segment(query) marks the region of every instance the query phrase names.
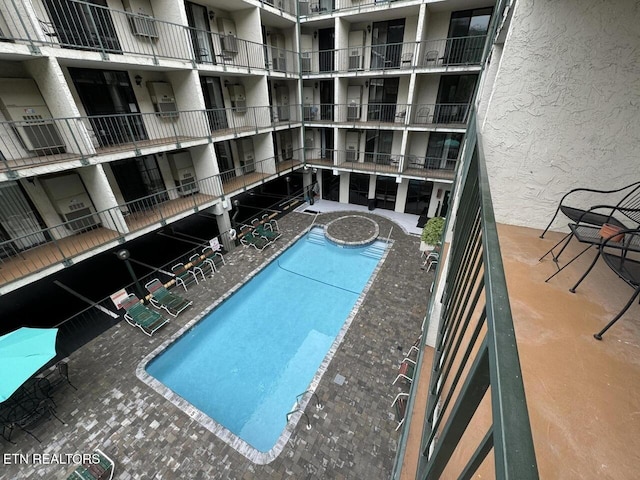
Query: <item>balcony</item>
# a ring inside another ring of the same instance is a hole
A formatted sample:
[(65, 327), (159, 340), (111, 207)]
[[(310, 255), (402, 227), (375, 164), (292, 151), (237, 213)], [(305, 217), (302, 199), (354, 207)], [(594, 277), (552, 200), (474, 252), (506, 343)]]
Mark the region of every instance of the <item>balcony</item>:
[(383, 7), (385, 10), (398, 4), (401, 5), (407, 0), (359, 0), (298, 0), (299, 15), (302, 19), (315, 16), (328, 14), (335, 12), (355, 12), (375, 10), (375, 7)]
[(385, 128), (390, 129), (401, 128), (406, 125), (417, 129), (436, 130), (441, 131), (450, 130), (464, 132), (471, 104), (427, 104), (351, 103), (349, 104), (335, 104), (303, 105), (303, 117), (305, 122), (311, 125), (341, 124), (351, 128)]
[[(58, 225), (0, 242), (0, 292), (4, 293), (36, 279), (28, 277), (41, 272), (48, 274), (77, 262), (92, 254), (105, 250), (143, 234), (163, 224), (177, 220), (199, 209), (211, 206), (222, 196), (222, 189), (219, 178), (213, 176), (125, 203), (109, 209), (80, 216), (69, 214), (60, 214), (66, 221)], [(16, 226), (16, 232), (21, 229)]]
[(439, 72), (448, 71), (464, 71), (471, 67), (473, 71), (479, 71), (480, 63), (486, 36), (478, 36), (437, 39), (420, 42), (412, 42), (359, 46), (338, 49), (302, 52), (301, 57), (301, 70), (304, 78), (313, 75), (326, 75), (334, 73), (350, 73), (357, 75), (367, 72), (402, 72), (435, 70)]
[(240, 162), (240, 165), (236, 168), (222, 172), (216, 176), (221, 184), (223, 189), (224, 195), (229, 196), (254, 187), (258, 184), (263, 183), (283, 174), (292, 171), (296, 168), (302, 166), (301, 150), (293, 150), (287, 154), (254, 162)]
[[(254, 70), (279, 72), (298, 74), (297, 52), (281, 49), (274, 53), (274, 59), (265, 59), (264, 45), (239, 38), (235, 36), (224, 35), (156, 19), (148, 15), (133, 13), (75, 0), (51, 0), (45, 4), (42, 0), (36, 0), (33, 4), (34, 15), (30, 15), (21, 4), (4, 5), (3, 18), (9, 19), (7, 32), (3, 32), (6, 38), (18, 43), (28, 45), (33, 53), (37, 53), (40, 46), (46, 46), (100, 53), (96, 60), (106, 60), (111, 55), (132, 55), (149, 58), (149, 65), (157, 65), (163, 60), (186, 62), (212, 66), (213, 70), (250, 73)], [(263, 4), (272, 6), (281, 11), (290, 13), (295, 12), (293, 0), (265, 0)]]
[(0, 121), (0, 172), (13, 177), (18, 170), (45, 165), (77, 161), (87, 164), (91, 157), (107, 157), (111, 159), (150, 153), (159, 149), (166, 150), (206, 143), (209, 138), (222, 139), (249, 135), (282, 127), (290, 127), (298, 124), (300, 105), (279, 106), (274, 112), (273, 107), (267, 106), (169, 112), (103, 115), (72, 118), (55, 118), (30, 121)]

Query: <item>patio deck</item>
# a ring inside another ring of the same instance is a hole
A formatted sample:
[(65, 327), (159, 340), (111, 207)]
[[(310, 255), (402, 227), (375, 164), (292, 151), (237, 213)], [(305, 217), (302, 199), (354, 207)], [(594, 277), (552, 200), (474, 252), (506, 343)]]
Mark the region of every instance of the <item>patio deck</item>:
[[(293, 212), (278, 221), (284, 236), (262, 252), (249, 248), (238, 248), (227, 256), (227, 263), (214, 278), (190, 289), (184, 296), (194, 300), (193, 306), (150, 338), (123, 321), (74, 353), (69, 359), (71, 380), (79, 390), (66, 389), (56, 395), (57, 413), (68, 425), (51, 421), (36, 429), (35, 434), (44, 441), (40, 444), (21, 432), (14, 432), (15, 446), (0, 440), (0, 454), (69, 453), (91, 453), (97, 446), (116, 461), (116, 479), (187, 478), (272, 479), (289, 478), (302, 479), (389, 478), (394, 460), (399, 436), (391, 403), (395, 395), (407, 387), (391, 386), (403, 355), (419, 334), (428, 299), (428, 289), (434, 274), (420, 270), (419, 239), (395, 225), (391, 235), (393, 245), (316, 391), (325, 409), (317, 411), (311, 401), (306, 409), (313, 429), (307, 430), (304, 420), (299, 423), (282, 453), (270, 465), (255, 465), (138, 379), (135, 374), (136, 367), (148, 353), (224, 294), (311, 224), (315, 215)], [(70, 466), (9, 463), (0, 469), (0, 478), (62, 478)], [(363, 212), (357, 213), (375, 219), (385, 236), (393, 224), (387, 218)], [(349, 214), (335, 212), (318, 215), (316, 223), (324, 223)], [(338, 373), (346, 378), (342, 386), (333, 381)]]
[[(640, 468), (640, 344), (640, 306), (636, 303), (599, 342), (592, 337), (618, 312), (631, 296), (632, 290), (600, 261), (573, 295), (568, 290), (586, 269), (596, 253), (593, 249), (547, 283), (545, 279), (557, 269), (549, 257), (539, 263), (539, 258), (565, 234), (550, 231), (543, 240), (539, 238), (540, 230), (499, 224), (498, 230), (517, 341), (540, 478), (545, 479), (636, 479)], [(411, 423), (402, 480), (414, 480), (427, 391), (423, 384), (429, 380), (429, 366), (423, 366), (414, 415)], [(474, 478), (494, 478), (493, 459), (491, 453)], [(560, 258), (561, 266), (582, 249), (583, 245), (574, 240)], [(461, 468), (460, 457), (455, 457), (448, 467)], [(450, 470), (442, 478), (458, 478)]]

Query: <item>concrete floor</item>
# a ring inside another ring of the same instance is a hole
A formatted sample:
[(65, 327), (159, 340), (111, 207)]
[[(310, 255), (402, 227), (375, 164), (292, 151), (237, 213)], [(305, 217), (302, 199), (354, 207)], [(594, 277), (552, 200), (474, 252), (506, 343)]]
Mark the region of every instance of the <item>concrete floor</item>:
[[(546, 284), (545, 279), (557, 270), (550, 257), (539, 262), (540, 257), (565, 234), (550, 232), (541, 240), (539, 230), (503, 225), (499, 225), (498, 231), (519, 353), (540, 479), (636, 479), (640, 470), (640, 357), (640, 307), (637, 303), (598, 341), (592, 336), (618, 313), (631, 296), (633, 290), (616, 276), (601, 260), (573, 295), (568, 291), (587, 268), (596, 253), (593, 248)], [(421, 375), (417, 393), (418, 399), (411, 424), (403, 479), (413, 478), (421, 436), (423, 412), (427, 393), (424, 385), (430, 375)], [(486, 423), (489, 407), (487, 402), (466, 430), (473, 435), (487, 431), (474, 426)], [(494, 478), (493, 456), (489, 455), (474, 478)], [(582, 250), (583, 246), (574, 240), (560, 258), (561, 266)], [(453, 460), (442, 478), (458, 478), (453, 474), (463, 464)]]
[[(399, 434), (391, 403), (395, 395), (407, 386), (392, 386), (402, 355), (418, 336), (428, 301), (428, 288), (434, 276), (420, 269), (419, 239), (384, 217), (358, 212), (377, 221), (382, 236), (394, 226), (391, 236), (393, 245), (379, 271), (316, 390), (324, 407), (320, 412), (310, 405), (306, 408), (313, 429), (307, 430), (304, 421), (298, 423), (280, 456), (267, 465), (255, 465), (137, 378), (136, 367), (145, 356), (232, 288), (310, 225), (315, 215), (293, 212), (279, 221), (283, 237), (262, 252), (249, 248), (240, 248), (228, 255), (227, 264), (214, 278), (189, 290), (185, 295), (195, 301), (192, 307), (150, 338), (123, 321), (69, 357), (71, 379), (78, 391), (67, 388), (56, 394), (57, 413), (68, 425), (62, 425), (53, 419), (33, 431), (42, 440), (41, 444), (19, 431), (14, 432), (15, 446), (0, 440), (0, 455), (19, 453), (31, 456), (35, 453), (65, 454), (88, 453), (98, 446), (115, 460), (117, 479), (185, 478), (274, 479), (286, 478), (305, 479), (380, 479), (389, 477), (395, 457)], [(0, 479), (63, 478), (69, 465), (38, 465), (11, 461), (0, 468)], [(325, 223), (345, 215), (341, 212), (318, 215), (315, 223)], [(347, 380), (341, 386), (333, 381), (338, 373)]]

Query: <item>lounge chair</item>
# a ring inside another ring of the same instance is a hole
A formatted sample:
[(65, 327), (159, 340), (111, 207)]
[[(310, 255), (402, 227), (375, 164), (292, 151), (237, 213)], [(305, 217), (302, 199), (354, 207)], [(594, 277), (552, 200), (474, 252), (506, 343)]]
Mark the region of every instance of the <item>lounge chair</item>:
[(128, 323), (141, 329), (146, 334), (150, 336), (157, 330), (166, 324), (169, 321), (157, 312), (151, 310), (142, 303), (138, 297), (130, 293), (126, 300), (121, 303), (122, 307), (127, 311), (124, 317)]
[(91, 463), (87, 462), (75, 468), (67, 478), (67, 480), (110, 480), (113, 478), (114, 468), (114, 462), (103, 452), (99, 449), (96, 448), (91, 459)]
[(394, 399), (391, 406), (394, 407), (395, 405), (396, 417), (398, 424), (395, 430), (397, 431), (403, 424), (405, 419), (406, 413), (407, 402), (409, 395), (408, 393), (399, 393)]
[(422, 338), (422, 334), (420, 334), (414, 343), (410, 348), (408, 352), (404, 354), (404, 358), (410, 358), (410, 357), (415, 351), (416, 355), (419, 351), (420, 343)]
[(241, 236), (240, 240), (243, 245), (247, 246), (251, 246), (260, 251), (264, 250), (271, 242), (266, 237), (258, 235), (252, 231), (250, 231)]
[(188, 287), (194, 283), (197, 284), (199, 283), (197, 275), (201, 274), (203, 281), (205, 278), (204, 274), (201, 269), (197, 268), (187, 268), (183, 263), (179, 263), (171, 267), (171, 269), (175, 276), (175, 280), (177, 284), (182, 286), (186, 292)]
[(202, 254), (204, 258), (204, 261), (210, 263), (212, 269), (216, 272), (219, 270), (216, 264), (216, 258), (219, 258), (222, 264), (222, 265), (226, 265), (224, 257), (220, 252), (220, 248), (217, 250), (209, 246), (202, 249)]
[(176, 317), (183, 311), (190, 306), (193, 302), (185, 299), (167, 290), (163, 284), (156, 278), (144, 285), (151, 294), (150, 300), (153, 306), (159, 309), (164, 309), (172, 316)]
[(398, 380), (403, 379), (408, 383), (412, 383), (413, 377), (414, 375), (416, 362), (406, 357), (402, 362), (399, 369), (398, 374), (396, 378), (392, 384), (395, 385)]
[(189, 262), (192, 266), (192, 270), (200, 274), (204, 280), (208, 274), (211, 278), (216, 271), (216, 269), (212, 265), (202, 254), (195, 253), (189, 257)]
[(281, 233), (280, 232), (279, 227), (277, 221), (274, 219), (270, 219), (268, 215), (264, 214), (262, 217), (262, 222), (269, 228), (275, 232)]
[(252, 224), (254, 227), (254, 232), (258, 235), (266, 238), (272, 242), (278, 239), (282, 234), (278, 231), (274, 231), (274, 230), (270, 222), (263, 222), (265, 223), (259, 222), (257, 219), (252, 222)]

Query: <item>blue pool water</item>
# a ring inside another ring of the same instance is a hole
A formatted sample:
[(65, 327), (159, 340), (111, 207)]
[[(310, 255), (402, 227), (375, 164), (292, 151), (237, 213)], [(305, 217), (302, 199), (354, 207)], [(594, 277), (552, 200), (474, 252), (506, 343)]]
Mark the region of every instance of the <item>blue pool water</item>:
[(297, 395), (306, 390), (382, 256), (384, 245), (381, 241), (364, 248), (342, 248), (325, 240), (322, 229), (315, 228), (304, 236), (146, 366), (147, 372), (210, 417), (259, 451), (267, 452), (274, 446), (286, 424), (286, 414), (291, 410)]

